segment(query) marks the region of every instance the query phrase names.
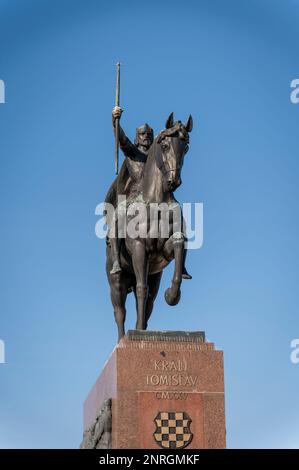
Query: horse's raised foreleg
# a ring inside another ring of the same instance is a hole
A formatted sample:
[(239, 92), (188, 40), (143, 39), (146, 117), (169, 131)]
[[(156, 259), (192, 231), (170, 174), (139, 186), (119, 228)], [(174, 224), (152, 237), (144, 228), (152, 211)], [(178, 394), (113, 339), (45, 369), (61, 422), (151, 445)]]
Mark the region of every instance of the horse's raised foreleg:
[(132, 252), (132, 259), (133, 267), (136, 279), (136, 293), (137, 315), (136, 329), (145, 330), (145, 311), (146, 303), (148, 295), (148, 287), (147, 283), (148, 273), (148, 261), (145, 250), (145, 244), (137, 239), (133, 245)]
[(180, 288), (182, 281), (182, 274), (184, 262), (184, 244), (185, 238), (183, 233), (179, 232), (175, 232), (169, 240), (165, 244), (164, 249), (165, 255), (167, 258), (174, 257), (175, 265), (172, 283), (170, 288), (166, 289), (165, 294), (165, 299), (168, 304), (173, 306), (179, 303), (181, 293)]

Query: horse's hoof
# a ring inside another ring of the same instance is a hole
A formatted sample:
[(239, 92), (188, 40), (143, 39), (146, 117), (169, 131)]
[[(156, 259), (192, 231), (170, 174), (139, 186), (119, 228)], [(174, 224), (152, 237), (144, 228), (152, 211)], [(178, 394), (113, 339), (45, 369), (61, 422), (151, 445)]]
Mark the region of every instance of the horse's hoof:
[(118, 344), (120, 342), (123, 337), (124, 339), (125, 333), (126, 332), (121, 332), (120, 334), (119, 332), (118, 339)]
[(173, 295), (171, 288), (167, 288), (164, 295), (165, 297), (165, 299), (168, 304), (168, 305), (173, 306), (177, 305), (179, 303), (181, 295), (181, 293), (180, 289), (178, 290), (176, 295)]

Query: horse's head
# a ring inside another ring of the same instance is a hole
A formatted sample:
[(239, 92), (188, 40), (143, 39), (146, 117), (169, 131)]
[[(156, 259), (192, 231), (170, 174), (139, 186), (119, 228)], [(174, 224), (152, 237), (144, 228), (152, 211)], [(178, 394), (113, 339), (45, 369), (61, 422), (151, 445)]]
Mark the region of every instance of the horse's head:
[(184, 157), (188, 150), (189, 134), (192, 130), (193, 124), (192, 116), (190, 115), (186, 124), (184, 124), (180, 121), (173, 122), (173, 113), (171, 113), (166, 122), (165, 130), (161, 131), (157, 137), (157, 143), (160, 148), (156, 155), (156, 162), (163, 175), (163, 190), (167, 192), (173, 192), (181, 185), (181, 171), (184, 161)]

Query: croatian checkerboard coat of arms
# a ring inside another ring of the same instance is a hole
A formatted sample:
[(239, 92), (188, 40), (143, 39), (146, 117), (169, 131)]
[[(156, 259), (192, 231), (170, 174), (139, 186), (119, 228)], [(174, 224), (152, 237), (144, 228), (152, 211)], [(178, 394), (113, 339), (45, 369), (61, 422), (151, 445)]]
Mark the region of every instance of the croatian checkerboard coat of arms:
[(154, 420), (156, 425), (156, 429), (153, 435), (155, 440), (160, 447), (165, 448), (175, 449), (184, 448), (188, 446), (192, 440), (193, 435), (190, 429), (190, 424), (192, 421), (189, 416), (186, 412), (159, 412)]

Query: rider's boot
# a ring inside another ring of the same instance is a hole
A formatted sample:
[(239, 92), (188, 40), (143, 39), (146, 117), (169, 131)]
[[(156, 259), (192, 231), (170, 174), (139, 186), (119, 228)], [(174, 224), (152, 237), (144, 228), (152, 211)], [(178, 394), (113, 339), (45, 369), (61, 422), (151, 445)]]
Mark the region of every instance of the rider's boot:
[(120, 260), (119, 253), (119, 248), (118, 239), (114, 237), (112, 238), (110, 238), (111, 254), (112, 260), (112, 269), (110, 270), (110, 274), (115, 274), (121, 272)]

